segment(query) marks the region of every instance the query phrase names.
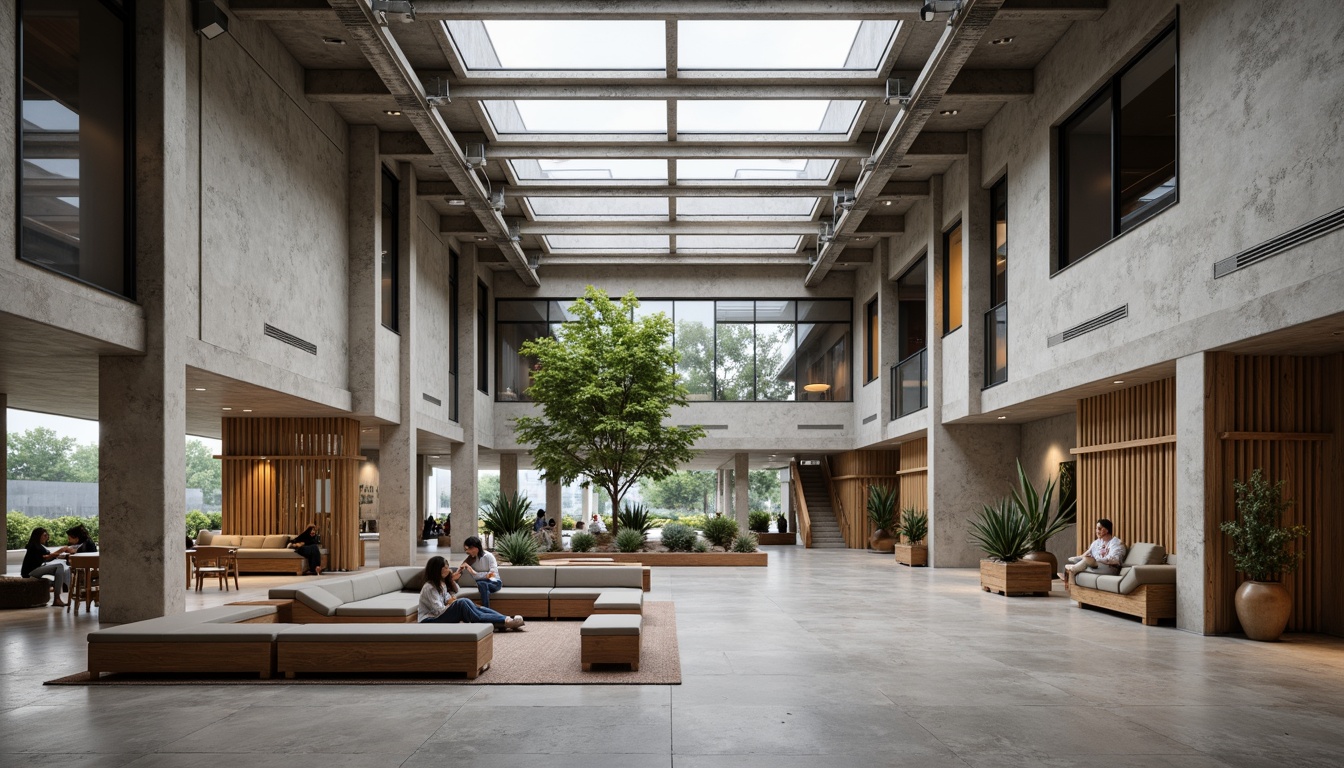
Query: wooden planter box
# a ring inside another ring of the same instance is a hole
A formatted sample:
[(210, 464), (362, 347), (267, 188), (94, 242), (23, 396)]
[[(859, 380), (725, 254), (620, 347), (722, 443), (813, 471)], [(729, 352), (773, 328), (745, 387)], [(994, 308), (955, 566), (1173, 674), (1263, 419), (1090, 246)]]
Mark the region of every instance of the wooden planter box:
[(1048, 562), (1018, 561), (1011, 563), (989, 560), (980, 560), (980, 581), (983, 591), (994, 592), (1007, 596), (1033, 595), (1048, 596), (1051, 589), (1052, 575)]
[(896, 561), (900, 564), (914, 567), (927, 566), (928, 550), (925, 544), (915, 545), (911, 544), (897, 543), (894, 550)]
[(560, 559), (576, 561), (588, 558), (605, 559), (620, 563), (640, 564), (650, 566), (756, 566), (763, 567), (768, 565), (768, 556), (766, 552), (744, 553), (722, 552), (692, 553), (668, 552), (648, 552), (626, 553), (604, 552), (583, 553), (563, 552), (545, 552), (537, 555), (543, 564), (548, 560)]
[(757, 533), (758, 541), (759, 545), (796, 545), (797, 541), (797, 533), (789, 532), (791, 533)]

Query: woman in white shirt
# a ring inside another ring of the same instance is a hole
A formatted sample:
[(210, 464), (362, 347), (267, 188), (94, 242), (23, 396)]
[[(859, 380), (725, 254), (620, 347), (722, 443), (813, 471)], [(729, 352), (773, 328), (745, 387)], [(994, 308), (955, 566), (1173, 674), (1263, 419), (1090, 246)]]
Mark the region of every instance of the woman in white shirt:
[(464, 550), (468, 556), (458, 571), (472, 574), (479, 592), (481, 605), (486, 608), (490, 608), (490, 593), (499, 591), (502, 587), (502, 581), (500, 577), (497, 562), (493, 554), (484, 549), (481, 539), (476, 536), (469, 536), (463, 542)]
[(478, 607), (468, 600), (455, 598), (453, 594), (457, 591), (454, 573), (442, 556), (434, 556), (428, 561), (425, 571), (425, 583), (421, 590), (417, 613), (419, 623), (441, 622), (446, 623), (492, 623), (499, 629), (520, 629), (525, 623), (521, 616), (507, 617), (491, 609)]
[(1097, 521), (1095, 532), (1097, 537), (1085, 553), (1079, 556), (1070, 558), (1065, 568), (1064, 578), (1066, 589), (1071, 576), (1085, 571), (1102, 575), (1119, 575), (1121, 565), (1126, 557), (1127, 550), (1121, 539), (1112, 535), (1113, 524), (1109, 519), (1104, 518)]

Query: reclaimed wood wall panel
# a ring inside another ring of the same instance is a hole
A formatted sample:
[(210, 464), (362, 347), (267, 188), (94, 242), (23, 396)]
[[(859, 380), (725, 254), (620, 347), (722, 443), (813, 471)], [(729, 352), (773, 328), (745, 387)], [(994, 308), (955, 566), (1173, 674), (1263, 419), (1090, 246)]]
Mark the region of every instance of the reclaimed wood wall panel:
[(1343, 495), (1337, 445), (1340, 437), (1341, 357), (1254, 356), (1217, 353), (1210, 355), (1209, 397), (1214, 437), (1208, 449), (1208, 513), (1206, 517), (1206, 555), (1210, 573), (1210, 588), (1206, 597), (1206, 630), (1216, 633), (1239, 632), (1233, 593), (1243, 580), (1229, 554), (1230, 540), (1219, 528), (1222, 522), (1236, 519), (1234, 481), (1244, 481), (1259, 468), (1270, 483), (1283, 482), (1283, 497), (1292, 502), (1282, 524), (1306, 524), (1311, 534), (1296, 545), (1306, 556), (1301, 568), (1283, 580), (1293, 599), (1293, 611), (1287, 631), (1344, 633), (1339, 602), (1344, 582), (1336, 565), (1344, 555), (1344, 518), (1336, 507)]
[(1078, 405), (1077, 446), (1072, 452), (1077, 458), (1077, 548), (1080, 552), (1092, 542), (1096, 521), (1105, 517), (1114, 523), (1114, 533), (1126, 543), (1152, 542), (1176, 553), (1175, 516), (1175, 378), (1168, 378), (1080, 400)]
[(899, 447), (900, 460), (899, 465), (899, 507), (903, 510), (912, 507), (921, 512), (928, 512), (928, 492), (927, 481), (928, 475), (927, 438), (920, 438), (902, 443)]
[[(899, 480), (900, 454), (894, 450), (861, 450), (830, 456), (831, 480), (834, 497), (839, 505), (836, 515), (848, 548), (868, 548), (871, 535), (875, 530), (868, 520), (867, 510), (868, 490), (871, 485), (881, 485), (896, 489)], [(838, 520), (843, 515), (844, 521)]]
[(335, 570), (350, 570), (360, 567), (361, 543), (358, 536), (358, 510), (359, 422), (351, 418), (224, 418), (222, 425), (222, 526), (225, 534), (298, 534), (309, 524), (317, 523), (324, 547), (328, 550), (328, 568)]

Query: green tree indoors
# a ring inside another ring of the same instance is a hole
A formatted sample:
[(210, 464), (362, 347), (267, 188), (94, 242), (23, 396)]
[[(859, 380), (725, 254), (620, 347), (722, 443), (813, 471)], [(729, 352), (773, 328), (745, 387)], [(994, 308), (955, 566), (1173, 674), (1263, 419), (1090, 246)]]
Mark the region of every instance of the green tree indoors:
[(706, 433), (699, 427), (677, 427), (665, 424), (673, 406), (685, 407), (687, 391), (674, 372), (677, 356), (671, 345), (672, 323), (662, 312), (633, 320), (638, 301), (631, 292), (616, 304), (602, 291), (589, 285), (584, 296), (569, 309), (575, 319), (562, 325), (555, 336), (525, 342), (520, 353), (538, 360), (539, 367), (527, 395), (541, 407), (542, 415), (516, 418), (515, 427), (519, 442), (532, 446), (532, 459), (546, 481), (566, 485), (579, 478), (604, 490), (616, 510), (627, 491), (641, 478), (660, 479), (695, 457), (691, 446)]
[(778, 472), (771, 470), (749, 471), (749, 500), (751, 508), (772, 511), (778, 510), (781, 499), (781, 491)]
[(500, 479), (498, 475), (479, 475), (478, 480), (478, 506), (482, 506), (497, 501), (501, 494), (501, 490)]
[(716, 488), (715, 474), (711, 471), (679, 471), (657, 480), (642, 478), (639, 482), (642, 497), (651, 507), (684, 511), (698, 511), (703, 514), (708, 514)]

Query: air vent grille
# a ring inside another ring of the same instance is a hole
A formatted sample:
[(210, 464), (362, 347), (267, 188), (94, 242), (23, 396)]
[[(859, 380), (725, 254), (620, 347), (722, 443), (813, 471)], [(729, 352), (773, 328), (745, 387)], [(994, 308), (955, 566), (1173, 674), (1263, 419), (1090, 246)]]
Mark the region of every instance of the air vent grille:
[(844, 425), (840, 424), (800, 424), (796, 427), (800, 430), (840, 430), (844, 429)]
[(269, 324), (264, 324), (264, 335), (278, 340), (314, 355), (317, 355), (317, 345), (279, 329)]
[(422, 399), (436, 406), (441, 406), (443, 402), (439, 399), (426, 393), (422, 393)]
[(728, 430), (728, 425), (724, 424), (701, 424), (700, 427), (705, 430)]
[(862, 424), (867, 424), (872, 422), (877, 419), (877, 414), (873, 414), (866, 417), (862, 420)]
[(1081, 323), (1053, 336), (1048, 337), (1048, 346), (1054, 346), (1098, 329), (1102, 327), (1126, 318), (1128, 314), (1128, 305), (1126, 304)]
[(1307, 223), (1230, 257), (1220, 260), (1214, 264), (1214, 279), (1223, 277), (1284, 252), (1309, 241), (1344, 227), (1344, 208), (1339, 208)]

